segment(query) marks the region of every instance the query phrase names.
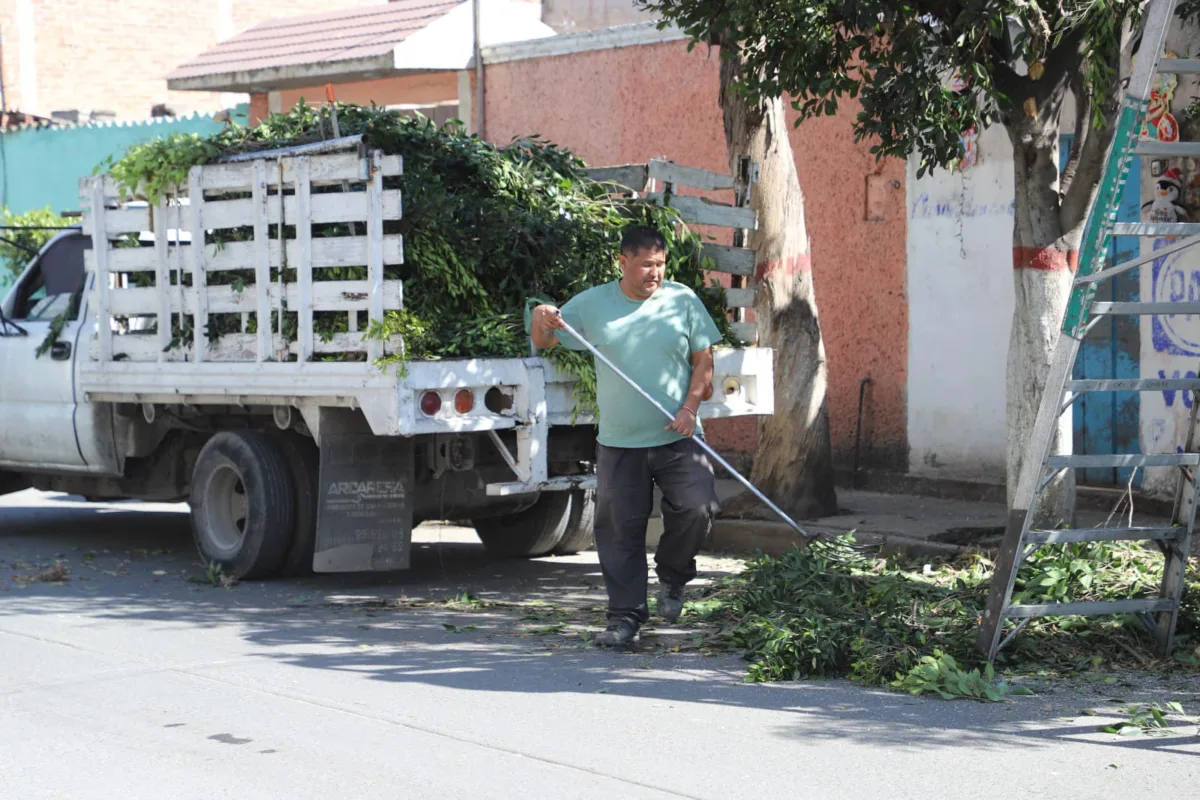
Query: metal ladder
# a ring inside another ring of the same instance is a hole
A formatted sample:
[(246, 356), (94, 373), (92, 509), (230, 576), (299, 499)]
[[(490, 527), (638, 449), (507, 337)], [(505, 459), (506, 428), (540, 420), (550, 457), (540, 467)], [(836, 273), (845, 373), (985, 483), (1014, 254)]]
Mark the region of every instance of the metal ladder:
[[(1055, 348), (1032, 436), (1025, 456), (979, 632), (978, 645), (989, 661), (1034, 618), (1074, 615), (1137, 614), (1151, 627), (1160, 655), (1169, 654), (1172, 645), (1200, 492), (1197, 411), (1200, 406), (1200, 379), (1102, 380), (1070, 380), (1081, 343), (1093, 325), (1106, 315), (1200, 314), (1200, 303), (1093, 302), (1099, 282), (1200, 243), (1200, 223), (1116, 223), (1121, 193), (1134, 156), (1169, 157), (1200, 157), (1200, 143), (1137, 142), (1156, 73), (1200, 74), (1200, 59), (1163, 59), (1164, 40), (1174, 16), (1176, 0), (1150, 0), (1137, 59), (1123, 100), (1097, 194), (1085, 225), (1077, 274)], [(1165, 563), (1159, 598), (1095, 602), (1069, 602), (1034, 605), (1012, 605), (1014, 581), (1022, 562), (1040, 546), (1093, 541), (1154, 541), (1164, 554)], [(1196, 392), (1184, 452), (1171, 454), (1095, 455), (1052, 456), (1048, 453), (1057, 421), (1085, 392), (1164, 391)], [(1180, 471), (1172, 525), (1159, 528), (1036, 529), (1032, 524), (1045, 488), (1065, 469), (1097, 467), (1145, 467), (1176, 466)], [(1187, 238), (1106, 270), (1104, 262), (1111, 236), (1182, 236)], [(1006, 635), (1005, 624), (1010, 619), (1016, 624)]]

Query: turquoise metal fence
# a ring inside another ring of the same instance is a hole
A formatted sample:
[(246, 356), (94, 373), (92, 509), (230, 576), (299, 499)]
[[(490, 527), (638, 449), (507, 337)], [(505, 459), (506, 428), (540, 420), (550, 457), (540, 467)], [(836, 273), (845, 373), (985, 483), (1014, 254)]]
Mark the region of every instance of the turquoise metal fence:
[[(107, 156), (121, 154), (131, 145), (174, 133), (210, 134), (219, 130), (224, 123), (215, 121), (212, 115), (197, 115), (162, 121), (100, 123), (59, 128), (27, 129), (0, 135), (0, 206), (6, 206), (16, 214), (49, 206), (54, 212), (77, 210), (79, 179), (90, 174)], [(231, 111), (234, 122), (245, 124), (248, 117), (248, 106), (244, 104)], [(5, 270), (0, 269), (0, 298), (11, 281)]]

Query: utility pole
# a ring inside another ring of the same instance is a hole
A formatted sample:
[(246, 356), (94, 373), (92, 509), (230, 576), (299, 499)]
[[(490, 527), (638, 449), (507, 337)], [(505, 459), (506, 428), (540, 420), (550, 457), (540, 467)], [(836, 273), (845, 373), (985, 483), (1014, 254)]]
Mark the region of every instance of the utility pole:
[(473, 35), (475, 70), (476, 86), (476, 110), (477, 118), (476, 131), (481, 139), (485, 137), (484, 114), (484, 73), (482, 56), (481, 33), (481, 6), (482, 0), (472, 0), (473, 10)]

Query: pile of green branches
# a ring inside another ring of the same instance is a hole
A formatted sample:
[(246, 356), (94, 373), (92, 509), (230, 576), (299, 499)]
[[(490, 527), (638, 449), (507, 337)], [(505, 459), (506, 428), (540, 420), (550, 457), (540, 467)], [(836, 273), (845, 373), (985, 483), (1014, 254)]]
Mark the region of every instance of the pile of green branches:
[[(911, 690), (948, 663), (951, 673), (984, 666), (975, 645), (993, 565), (978, 552), (934, 568), (896, 556), (885, 558), (832, 552), (828, 549), (801, 548), (779, 557), (763, 557), (751, 563), (747, 571), (725, 582), (701, 608), (725, 624), (718, 636), (723, 644), (742, 650), (750, 662), (750, 681), (796, 680), (811, 677), (845, 677), (868, 684), (887, 684)], [(1014, 604), (1157, 597), (1163, 560), (1158, 551), (1138, 544), (1101, 542), (1042, 547), (1023, 564), (1014, 589)], [(1156, 663), (1152, 638), (1136, 616), (1034, 619), (998, 656), (996, 666), (1070, 674), (1102, 665), (1144, 667)], [(1188, 667), (1200, 667), (1200, 583), (1192, 580), (1179, 619), (1173, 664)]]
[[(427, 119), (375, 107), (337, 104), (340, 135), (365, 134), (370, 147), (403, 157), (403, 176), (386, 179), (403, 193), (403, 219), (386, 224), (385, 232), (404, 236), (405, 265), (388, 269), (387, 277), (405, 280), (404, 308), (371, 325), (374, 337), (405, 336), (404, 359), (518, 357), (530, 354), (524, 316), (527, 298), (562, 303), (583, 289), (618, 277), (617, 253), (621, 232), (631, 222), (659, 228), (668, 242), (667, 277), (697, 290), (728, 342), (732, 340), (723, 290), (706, 284), (700, 253), (700, 238), (684, 226), (672, 209), (615, 196), (613, 186), (589, 180), (582, 160), (535, 135), (500, 147), (464, 133), (457, 121), (439, 127)], [(253, 128), (231, 126), (214, 135), (177, 134), (131, 147), (123, 157), (100, 165), (128, 190), (151, 201), (185, 183), (188, 168), (228, 155), (304, 144), (332, 137), (331, 111), (301, 104), (286, 114), (275, 114)], [(591, 375), (589, 360), (560, 348), (550, 356), (572, 373)], [(318, 314), (314, 324), (319, 336), (345, 331), (346, 313)], [(365, 266), (343, 270), (317, 270), (317, 279), (346, 280), (365, 277)], [(234, 329), (241, 321), (230, 314), (228, 320), (210, 320), (210, 338)], [(212, 281), (253, 283), (253, 274), (216, 273)], [(314, 235), (348, 235), (347, 225), (314, 227)], [(284, 334), (295, 323), (284, 320)]]

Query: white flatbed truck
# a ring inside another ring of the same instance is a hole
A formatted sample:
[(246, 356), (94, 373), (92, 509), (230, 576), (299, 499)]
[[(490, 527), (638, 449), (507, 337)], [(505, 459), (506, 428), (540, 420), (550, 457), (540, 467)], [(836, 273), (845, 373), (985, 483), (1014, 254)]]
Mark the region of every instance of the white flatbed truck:
[[(402, 342), (368, 337), (366, 323), (403, 306), (403, 281), (385, 279), (385, 267), (403, 263), (403, 241), (384, 226), (401, 215), (402, 197), (387, 181), (402, 172), (401, 160), (358, 145), (357, 152), (309, 153), (299, 150), (192, 168), (186, 185), (153, 206), (128, 201), (105, 176), (81, 180), (82, 225), (55, 236), (28, 265), (0, 306), (0, 494), (29, 487), (81, 495), (90, 500), (188, 501), (200, 558), (239, 578), (322, 572), (407, 569), (412, 528), (424, 520), (471, 520), (488, 549), (517, 557), (573, 552), (590, 547), (595, 427), (589, 416), (577, 416), (572, 379), (541, 357), (406, 362), (381, 368), (375, 359), (401, 350)], [(718, 348), (713, 392), (700, 410), (704, 419), (772, 413), (772, 361), (769, 349)], [(314, 331), (314, 313), (345, 313), (346, 332), (324, 337)], [(365, 280), (313, 280), (318, 270), (363, 267)], [(209, 338), (210, 323), (221, 315), (241, 320), (237, 332)], [(211, 277), (230, 269), (254, 273), (254, 282), (217, 284)], [(314, 236), (314, 226), (349, 223), (354, 235)], [(721, 263), (753, 264), (752, 254), (715, 249)], [(276, 324), (283, 314), (295, 314), (292, 326)]]

